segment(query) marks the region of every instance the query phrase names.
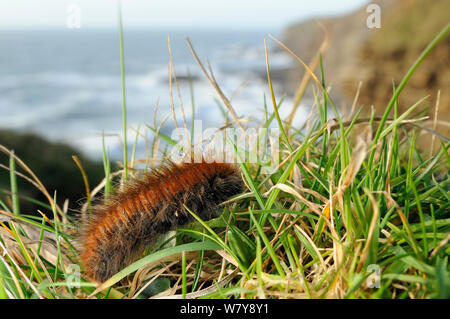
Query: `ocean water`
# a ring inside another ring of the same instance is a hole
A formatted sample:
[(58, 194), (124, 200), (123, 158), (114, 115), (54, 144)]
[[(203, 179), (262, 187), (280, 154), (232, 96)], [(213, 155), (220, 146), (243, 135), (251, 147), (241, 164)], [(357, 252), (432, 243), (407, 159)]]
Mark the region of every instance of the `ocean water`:
[[(72, 29), (44, 30), (0, 30), (0, 127), (38, 133), (51, 140), (63, 141), (72, 145), (90, 157), (100, 159), (102, 131), (107, 136), (106, 143), (114, 160), (122, 157), (118, 135), (122, 134), (122, 100), (118, 38), (117, 30), (112, 29), (96, 30)], [(128, 124), (132, 127), (153, 125), (154, 106), (158, 103), (157, 123), (169, 115), (168, 119), (162, 130), (169, 134), (174, 127), (170, 103), (168, 67), (169, 60), (167, 37), (170, 37), (173, 60), (177, 76), (180, 80), (181, 97), (188, 123), (192, 120), (190, 91), (186, 78), (189, 72), (193, 78), (194, 101), (196, 109), (195, 119), (203, 121), (203, 127), (219, 127), (223, 122), (222, 114), (215, 100), (218, 96), (202, 74), (186, 44), (185, 37), (189, 37), (197, 53), (203, 62), (209, 61), (219, 84), (226, 95), (231, 99), (238, 116), (262, 115), (264, 96), (270, 97), (265, 74), (264, 38), (270, 33), (277, 35), (276, 30), (247, 30), (240, 31), (208, 30), (178, 30), (124, 29), (127, 115)], [(272, 70), (286, 70), (293, 61), (286, 53), (272, 50), (276, 45), (271, 43), (270, 66)], [(175, 85), (173, 85), (173, 95), (179, 127), (183, 125), (179, 99)], [(282, 86), (276, 83), (276, 93), (279, 99), (284, 92)], [(135, 133), (130, 129), (128, 139), (132, 141)], [(138, 145), (138, 154), (143, 154), (143, 146)]]

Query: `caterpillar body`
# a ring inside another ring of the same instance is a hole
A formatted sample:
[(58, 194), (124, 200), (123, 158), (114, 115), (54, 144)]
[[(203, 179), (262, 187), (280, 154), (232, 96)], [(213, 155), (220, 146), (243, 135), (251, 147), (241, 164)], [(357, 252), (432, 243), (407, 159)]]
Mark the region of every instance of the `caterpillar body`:
[(122, 191), (117, 192), (106, 204), (95, 206), (91, 214), (82, 223), (79, 236), (80, 246), (80, 260), (86, 275), (91, 278), (98, 281), (105, 281), (125, 266), (134, 261), (157, 236), (193, 221), (193, 216), (184, 208), (186, 206), (204, 220), (212, 219), (218, 205), (230, 197), (240, 193), (243, 187), (243, 183), (238, 169), (234, 164), (213, 162), (208, 164), (204, 160), (200, 163), (183, 163), (179, 165), (170, 162), (159, 167), (150, 172), (145, 173), (143, 177), (132, 182)]

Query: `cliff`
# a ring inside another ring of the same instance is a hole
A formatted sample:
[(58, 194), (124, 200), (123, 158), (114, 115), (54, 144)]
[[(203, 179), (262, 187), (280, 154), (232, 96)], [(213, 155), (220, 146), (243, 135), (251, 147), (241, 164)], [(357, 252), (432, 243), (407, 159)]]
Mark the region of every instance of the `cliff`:
[[(337, 105), (350, 105), (355, 95), (358, 83), (362, 81), (359, 103), (368, 111), (373, 104), (378, 114), (383, 113), (392, 95), (392, 80), (397, 85), (422, 51), (440, 30), (449, 23), (450, 2), (446, 0), (384, 0), (386, 1), (371, 1), (381, 7), (381, 28), (367, 28), (366, 20), (371, 13), (366, 12), (366, 5), (357, 11), (345, 16), (329, 18), (317, 18), (288, 27), (284, 32), (283, 41), (300, 57), (307, 62), (315, 55), (324, 37), (324, 33), (319, 24), (324, 26), (329, 36), (329, 47), (323, 55), (323, 60), (326, 80), (332, 87), (331, 95), (337, 99)], [(399, 106), (401, 113), (424, 96), (431, 95), (420, 108), (433, 118), (438, 90), (441, 90), (439, 114), (439, 120), (450, 122), (450, 98), (448, 91), (450, 84), (450, 36), (446, 36), (418, 68), (399, 98)], [(289, 93), (293, 93), (304, 72), (301, 67), (295, 66), (283, 77)], [(446, 137), (450, 137), (450, 127), (442, 123), (436, 129)]]

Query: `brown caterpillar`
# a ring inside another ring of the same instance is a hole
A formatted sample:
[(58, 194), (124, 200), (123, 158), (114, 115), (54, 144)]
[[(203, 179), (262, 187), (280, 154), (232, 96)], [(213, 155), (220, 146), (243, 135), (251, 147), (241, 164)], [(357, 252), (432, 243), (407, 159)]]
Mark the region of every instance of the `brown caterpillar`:
[(154, 240), (156, 236), (193, 221), (193, 216), (183, 207), (186, 206), (204, 220), (212, 219), (218, 205), (230, 197), (240, 193), (243, 187), (243, 183), (238, 168), (232, 164), (212, 162), (207, 164), (204, 160), (200, 163), (185, 163), (177, 165), (170, 162), (144, 174), (143, 178), (133, 181), (124, 190), (117, 193), (108, 203), (94, 207), (92, 213), (87, 219), (82, 221), (79, 237), (80, 243), (80, 258), (86, 275), (98, 281), (104, 281), (133, 261), (142, 253), (146, 246)]

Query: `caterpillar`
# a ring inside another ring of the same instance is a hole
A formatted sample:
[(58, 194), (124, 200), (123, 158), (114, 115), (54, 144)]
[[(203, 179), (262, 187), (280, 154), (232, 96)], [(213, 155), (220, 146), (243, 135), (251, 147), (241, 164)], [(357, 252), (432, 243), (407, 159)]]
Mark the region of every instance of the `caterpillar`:
[(188, 163), (176, 164), (172, 162), (165, 163), (131, 182), (122, 190), (117, 192), (104, 204), (92, 207), (92, 213), (82, 220), (78, 238), (80, 246), (80, 261), (87, 276), (97, 281), (104, 281), (135, 260), (156, 237), (180, 226), (185, 225), (193, 221), (193, 216), (184, 208), (187, 207), (205, 221), (214, 217), (218, 205), (229, 198), (242, 192), (243, 184), (239, 169), (234, 164), (213, 162), (208, 164), (204, 159), (199, 163)]

